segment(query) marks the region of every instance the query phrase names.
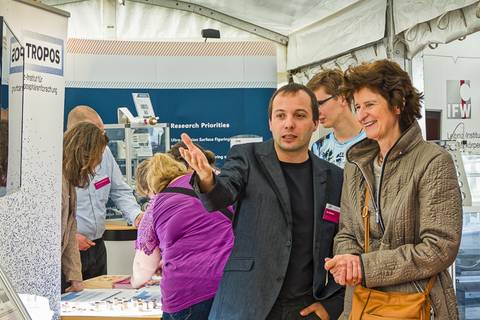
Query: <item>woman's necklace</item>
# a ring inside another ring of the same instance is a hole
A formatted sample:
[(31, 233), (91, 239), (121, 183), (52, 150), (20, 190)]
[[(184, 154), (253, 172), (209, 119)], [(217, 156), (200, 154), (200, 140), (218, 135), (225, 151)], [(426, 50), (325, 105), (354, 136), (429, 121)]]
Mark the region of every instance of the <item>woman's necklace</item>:
[(384, 160), (383, 155), (379, 152), (377, 156), (377, 164), (380, 166), (382, 166)]

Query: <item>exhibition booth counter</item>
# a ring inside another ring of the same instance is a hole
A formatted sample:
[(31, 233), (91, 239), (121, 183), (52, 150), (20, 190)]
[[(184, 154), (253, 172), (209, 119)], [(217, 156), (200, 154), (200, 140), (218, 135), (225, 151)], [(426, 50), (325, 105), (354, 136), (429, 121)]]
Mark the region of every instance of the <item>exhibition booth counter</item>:
[(131, 320), (154, 319), (160, 319), (162, 314), (161, 307), (160, 290), (158, 281), (139, 289), (134, 289), (129, 286), (129, 277), (117, 275), (106, 275), (84, 281), (85, 290), (79, 292), (75, 292), (63, 294), (61, 300), (61, 319), (66, 320), (75, 320), (96, 319), (103, 320), (118, 319)]

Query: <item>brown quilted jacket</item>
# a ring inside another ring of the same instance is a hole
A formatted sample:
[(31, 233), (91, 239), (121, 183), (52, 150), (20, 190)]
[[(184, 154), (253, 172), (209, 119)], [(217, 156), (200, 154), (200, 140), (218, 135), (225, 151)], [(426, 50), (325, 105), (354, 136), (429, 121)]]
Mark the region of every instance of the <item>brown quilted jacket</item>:
[[(348, 151), (342, 192), (340, 229), (335, 239), (334, 246), (334, 254), (361, 254), (365, 286), (384, 291), (416, 292), (414, 282), (423, 288), (430, 277), (438, 274), (437, 280), (430, 294), (435, 315), (434, 319), (456, 320), (458, 316), (455, 293), (447, 268), (452, 265), (457, 255), (461, 238), (462, 222), (462, 202), (454, 164), (448, 152), (434, 144), (423, 140), (419, 126), (416, 122), (406, 130), (385, 157), (379, 196), (379, 206), (372, 202), (369, 206), (370, 214), (370, 253), (363, 253), (364, 231), (360, 208), (364, 205), (365, 181), (371, 189), (375, 185), (372, 164), (379, 150), (378, 144), (375, 140), (366, 139), (356, 144)], [(348, 287), (345, 297), (345, 308), (344, 317), (348, 317), (351, 307), (351, 296), (353, 289)], [(376, 220), (375, 208), (379, 208), (385, 227), (384, 234)], [(372, 195), (376, 194), (370, 189)]]

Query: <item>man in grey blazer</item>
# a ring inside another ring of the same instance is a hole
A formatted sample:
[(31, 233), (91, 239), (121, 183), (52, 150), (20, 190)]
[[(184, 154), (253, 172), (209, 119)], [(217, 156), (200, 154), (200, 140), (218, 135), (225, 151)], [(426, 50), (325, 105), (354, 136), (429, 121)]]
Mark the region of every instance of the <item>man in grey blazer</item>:
[(318, 111), (316, 98), (310, 90), (300, 84), (288, 84), (275, 92), (269, 103), (269, 126), (274, 139), (261, 143), (246, 144), (233, 147), (219, 175), (214, 175), (203, 154), (192, 142), (186, 134), (182, 134), (182, 139), (189, 149), (181, 149), (182, 156), (196, 172), (192, 179), (192, 185), (208, 211), (216, 211), (236, 202), (236, 211), (234, 221), (235, 243), (211, 310), (209, 319), (220, 320), (228, 319), (237, 320), (337, 319), (342, 311), (344, 291), (324, 269), (324, 259), (332, 256), (333, 238), (337, 231), (340, 212), (339, 208), (343, 176), (341, 169), (313, 155), (308, 149), (311, 136), (318, 126)]

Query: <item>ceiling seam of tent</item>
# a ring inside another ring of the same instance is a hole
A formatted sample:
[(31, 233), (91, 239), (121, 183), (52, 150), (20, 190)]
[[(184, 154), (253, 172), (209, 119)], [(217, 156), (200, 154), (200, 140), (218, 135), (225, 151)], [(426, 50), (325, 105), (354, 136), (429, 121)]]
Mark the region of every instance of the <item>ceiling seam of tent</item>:
[(283, 45), (288, 45), (288, 36), (279, 33), (263, 27), (254, 24), (236, 17), (228, 15), (216, 10), (200, 5), (182, 1), (168, 0), (129, 0), (129, 1), (146, 4), (159, 6), (172, 9), (185, 11), (197, 14), (226, 24), (251, 33)]
[(385, 38), (380, 39), (380, 40), (370, 43), (364, 45), (353, 49), (346, 52), (320, 60), (316, 62), (298, 67), (289, 71), (293, 74), (298, 72), (302, 72), (302, 70), (310, 69), (312, 68), (319, 67), (324, 64), (331, 61), (335, 61), (340, 58), (349, 56), (353, 59), (358, 61), (358, 56), (354, 53), (367, 48), (373, 47), (373, 49), (377, 56), (377, 48), (379, 44), (385, 44)]

